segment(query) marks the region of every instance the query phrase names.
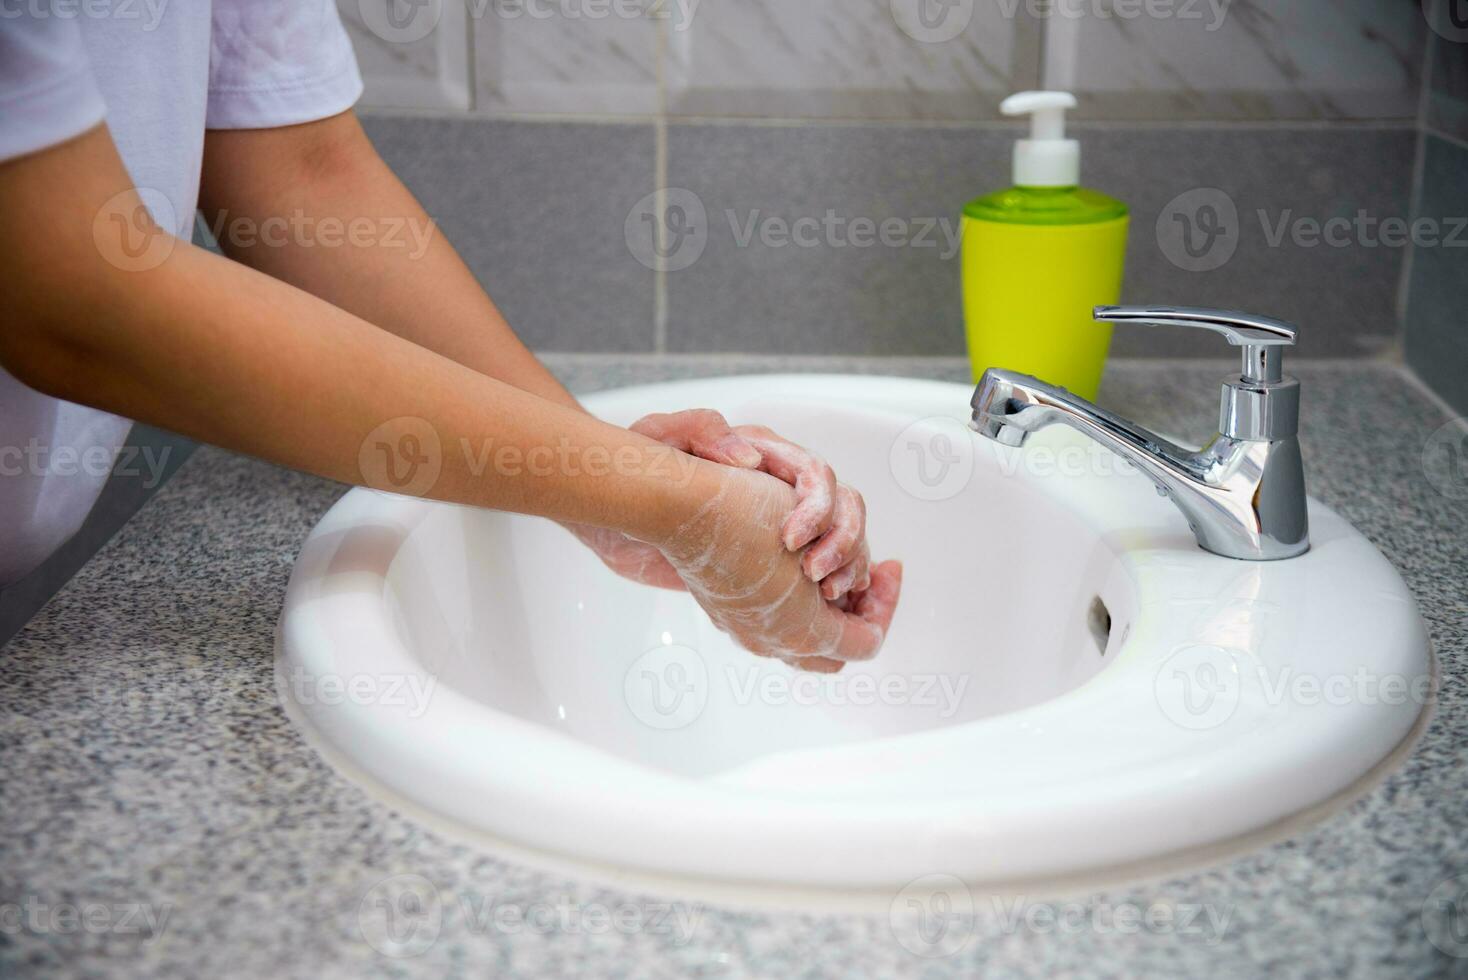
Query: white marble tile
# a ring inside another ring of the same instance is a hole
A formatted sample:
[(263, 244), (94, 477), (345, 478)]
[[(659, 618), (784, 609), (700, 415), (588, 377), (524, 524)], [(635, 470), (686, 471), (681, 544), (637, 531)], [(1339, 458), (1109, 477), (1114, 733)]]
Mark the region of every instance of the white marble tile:
[(1016, 87), (1032, 87), (1038, 58), (1038, 24), (1017, 0), (909, 0), (701, 0), (689, 22), (669, 29), (669, 106), (674, 114), (855, 118), (994, 119), (999, 99)]
[(661, 0), (469, 0), (475, 35), (476, 108), (487, 113), (531, 113), (649, 115), (659, 110), (657, 65)]
[(1045, 83), (1060, 86), (1073, 85), (1089, 118), (1142, 119), (1411, 119), (1417, 114), (1425, 20), (1417, 3), (1369, 0), (1060, 0), (1062, 7), (1050, 17)]
[(337, 0), (342, 18), (355, 49), (364, 80), (364, 107), (468, 109), (471, 97), (469, 79), (469, 16), (463, 0)]

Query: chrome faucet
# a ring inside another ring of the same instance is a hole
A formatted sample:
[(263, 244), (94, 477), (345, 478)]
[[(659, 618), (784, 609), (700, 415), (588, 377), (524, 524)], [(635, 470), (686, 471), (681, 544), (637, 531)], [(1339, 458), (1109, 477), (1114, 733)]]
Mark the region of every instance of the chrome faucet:
[(1111, 322), (1201, 328), (1215, 331), (1243, 350), (1243, 372), (1224, 381), (1219, 432), (1201, 449), (1194, 453), (1064, 390), (1033, 377), (1001, 369), (987, 369), (972, 398), (974, 430), (1006, 446), (1022, 446), (1030, 434), (1053, 425), (1065, 425), (1082, 432), (1130, 462), (1153, 481), (1159, 493), (1169, 497), (1186, 518), (1200, 546), (1211, 553), (1244, 560), (1274, 560), (1298, 556), (1310, 548), (1302, 461), (1298, 441), (1299, 381), (1283, 374), (1283, 347), (1296, 344), (1296, 328), (1278, 320), (1241, 313), (1190, 308), (1102, 306), (1094, 309), (1094, 319)]

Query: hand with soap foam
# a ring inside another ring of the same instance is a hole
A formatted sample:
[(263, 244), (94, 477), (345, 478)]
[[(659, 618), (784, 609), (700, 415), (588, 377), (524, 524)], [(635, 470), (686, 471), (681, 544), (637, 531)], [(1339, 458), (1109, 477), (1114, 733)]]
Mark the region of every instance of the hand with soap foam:
[(715, 625), (747, 649), (763, 656), (775, 657), (798, 669), (829, 673), (841, 670), (845, 663), (873, 659), (883, 643), (901, 593), (902, 566), (897, 561), (884, 562), (869, 570), (867, 588), (831, 602), (807, 573), (805, 560), (787, 546), (790, 519), (799, 509), (796, 489), (765, 472), (719, 467), (696, 492), (701, 503), (684, 518), (653, 541)]
[[(822, 459), (761, 426), (731, 427), (720, 413), (705, 409), (647, 416), (630, 426), (630, 430), (699, 458), (735, 468), (762, 470), (795, 487), (796, 505), (781, 527), (781, 540), (787, 551), (804, 553), (800, 562), (807, 577), (820, 585), (823, 598), (835, 601), (850, 593), (861, 593), (870, 587), (869, 551), (865, 538), (865, 506), (861, 495), (837, 481), (830, 467)], [(658, 549), (613, 530), (569, 525), (569, 529), (619, 575), (647, 585), (681, 590), (687, 585)]]

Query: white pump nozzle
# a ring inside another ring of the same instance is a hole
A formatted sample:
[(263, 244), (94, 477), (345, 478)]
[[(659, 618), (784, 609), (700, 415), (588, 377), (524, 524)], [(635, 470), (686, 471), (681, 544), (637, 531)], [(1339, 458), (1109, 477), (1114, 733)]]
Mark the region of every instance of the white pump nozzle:
[(1080, 163), (1079, 142), (1065, 138), (1065, 111), (1076, 107), (1077, 101), (1071, 93), (1057, 91), (1026, 91), (1009, 96), (1000, 104), (1000, 112), (1010, 116), (1029, 114), (1031, 118), (1031, 138), (1017, 141), (1013, 150), (1014, 183), (1019, 186), (1043, 187), (1052, 186), (1074, 186), (1079, 183)]

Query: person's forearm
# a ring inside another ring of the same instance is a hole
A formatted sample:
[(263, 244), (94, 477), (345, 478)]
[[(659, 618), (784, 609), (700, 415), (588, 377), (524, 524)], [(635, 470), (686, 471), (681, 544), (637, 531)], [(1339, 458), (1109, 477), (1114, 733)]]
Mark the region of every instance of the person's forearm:
[[(377, 328), (303, 291), (178, 241), (163, 264), (147, 271), (122, 271), (93, 243), (94, 214), (127, 178), (104, 132), (100, 147), (89, 136), (52, 152), (80, 158), (37, 173), (32, 159), (6, 165), (0, 219), (7, 230), (0, 253), (7, 271), (0, 293), (12, 321), (0, 334), (0, 363), (23, 381), (49, 393), (182, 432), (193, 437), (341, 481), (402, 489), (373, 478), (378, 468), (440, 467), (436, 479), (407, 489), (433, 498), (618, 529), (653, 539), (681, 520), (718, 477), (684, 454), (493, 379)], [(96, 176), (98, 155), (113, 167)]]
[(575, 400), (522, 343), (444, 235), (378, 155), (351, 112), (315, 123), (272, 130), (210, 132), (207, 137), (201, 193), (201, 213), (227, 256), (304, 290), (365, 320), (479, 372), (558, 403), (579, 408)]

